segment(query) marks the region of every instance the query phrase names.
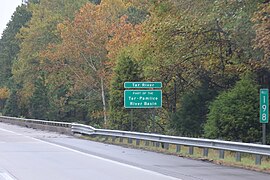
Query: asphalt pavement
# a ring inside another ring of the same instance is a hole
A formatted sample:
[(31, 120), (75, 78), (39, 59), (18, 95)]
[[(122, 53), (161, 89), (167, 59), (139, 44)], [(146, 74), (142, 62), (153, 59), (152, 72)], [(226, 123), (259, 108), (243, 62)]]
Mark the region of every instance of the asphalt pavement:
[(270, 175), (268, 174), (236, 168), (218, 165), (206, 162), (194, 160), (137, 149), (128, 148), (85, 140), (51, 132), (37, 130), (11, 125), (0, 123), (0, 180), (259, 180), (270, 180)]

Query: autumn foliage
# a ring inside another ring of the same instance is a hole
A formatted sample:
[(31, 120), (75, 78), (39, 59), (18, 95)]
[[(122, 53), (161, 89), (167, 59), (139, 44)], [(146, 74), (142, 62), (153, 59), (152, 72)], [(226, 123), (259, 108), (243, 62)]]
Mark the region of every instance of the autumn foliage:
[(3, 100), (8, 99), (8, 98), (10, 94), (9, 89), (5, 87), (4, 88), (0, 88), (0, 100)]
[[(166, 0), (104, 0), (100, 1), (92, 0), (68, 0), (62, 1), (42, 0), (40, 1), (30, 1), (15, 12), (14, 17), (8, 25), (0, 41), (0, 93), (1, 107), (10, 115), (53, 120), (78, 121), (98, 127), (104, 127), (147, 132), (156, 132), (190, 136), (203, 136), (210, 133), (204, 132), (210, 128), (203, 128), (209, 119), (209, 111), (213, 112), (216, 107), (212, 102), (222, 94), (228, 92), (236, 86), (243, 75), (249, 73), (255, 77), (254, 83), (260, 86), (268, 87), (270, 76), (270, 36), (269, 3), (263, 3), (259, 0), (231, 1), (220, 0), (216, 1)], [(130, 80), (139, 81), (155, 81), (162, 82), (163, 102), (163, 108), (158, 109), (128, 111), (123, 106), (123, 83)], [(242, 111), (238, 118), (239, 122), (250, 120), (249, 115)], [(247, 103), (255, 103), (254, 97)], [(19, 14), (24, 14), (24, 18), (20, 18)], [(138, 122), (130, 121), (132, 117)]]

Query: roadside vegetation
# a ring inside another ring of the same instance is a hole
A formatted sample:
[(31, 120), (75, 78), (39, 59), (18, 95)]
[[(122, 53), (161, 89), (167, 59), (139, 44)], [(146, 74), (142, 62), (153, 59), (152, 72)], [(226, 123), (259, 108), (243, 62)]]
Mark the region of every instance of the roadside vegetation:
[[(209, 0), (205, 1), (195, 0), (69, 0), (62, 1), (47, 0), (28, 0), (16, 9), (0, 40), (0, 113), (7, 116), (34, 118), (55, 121), (78, 122), (100, 128), (127, 130), (193, 137), (202, 137), (252, 143), (261, 143), (262, 126), (259, 122), (259, 88), (269, 88), (270, 80), (270, 35), (269, 30), (270, 18), (270, 5), (268, 1), (258, 0)], [(163, 104), (162, 109), (136, 109), (132, 111), (123, 107), (124, 82), (128, 81), (162, 82)], [(267, 124), (267, 143), (270, 144), (270, 126)]]

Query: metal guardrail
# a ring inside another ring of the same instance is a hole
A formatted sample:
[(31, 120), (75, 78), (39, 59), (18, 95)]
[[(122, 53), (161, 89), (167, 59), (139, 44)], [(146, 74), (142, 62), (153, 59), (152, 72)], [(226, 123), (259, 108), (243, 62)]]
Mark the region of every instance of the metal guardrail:
[(53, 131), (57, 132), (72, 135), (71, 128), (72, 123), (60, 122), (51, 121), (39, 120), (31, 119), (19, 118), (3, 116), (0, 116), (0, 122), (8, 123), (21, 126), (38, 129), (44, 130)]
[(7, 120), (14, 121), (18, 121), (26, 123), (42, 124), (45, 125), (54, 126), (67, 127), (71, 128), (72, 123), (63, 122), (49, 121), (42, 120), (30, 119), (21, 118), (13, 117), (4, 116), (0, 116), (0, 120)]
[(173, 136), (169, 136), (156, 134), (144, 133), (133, 132), (114, 130), (100, 129), (96, 129), (90, 126), (73, 123), (72, 126), (72, 133), (78, 133), (88, 135), (98, 135), (114, 137), (134, 139), (135, 140), (141, 140), (159, 143), (163, 143), (169, 149), (169, 144), (177, 145), (176, 151), (180, 151), (180, 145), (189, 146), (189, 153), (193, 155), (193, 148), (198, 147), (203, 148), (203, 156), (208, 156), (208, 149), (214, 149), (219, 150), (219, 157), (224, 159), (224, 151), (231, 151), (236, 152), (236, 161), (241, 161), (241, 153), (245, 153), (252, 154), (256, 155), (255, 164), (261, 164), (262, 156), (270, 156), (270, 145), (264, 145), (248, 143), (234, 142), (217, 140), (207, 139), (196, 138), (192, 138)]
[(39, 124), (49, 126), (54, 126), (68, 128), (70, 129), (72, 133), (77, 133), (87, 135), (98, 135), (117, 138), (128, 138), (130, 143), (132, 140), (136, 140), (136, 144), (139, 144), (139, 141), (142, 140), (146, 142), (146, 145), (149, 145), (149, 142), (154, 142), (158, 147), (162, 143), (167, 150), (170, 144), (176, 145), (176, 151), (179, 152), (182, 146), (189, 146), (189, 154), (193, 154), (194, 147), (198, 147), (203, 148), (203, 156), (208, 156), (208, 149), (214, 149), (219, 150), (219, 157), (224, 159), (224, 151), (231, 151), (236, 152), (236, 160), (241, 162), (241, 153), (245, 153), (257, 155), (256, 156), (255, 164), (261, 164), (262, 156), (270, 156), (270, 145), (264, 145), (248, 143), (234, 142), (217, 140), (196, 138), (191, 138), (174, 136), (170, 136), (157, 134), (143, 133), (124, 131), (115, 130), (99, 129), (94, 128), (94, 127), (81, 124), (73, 123), (60, 122), (48, 121), (29, 119), (0, 116), (0, 121), (13, 123), (11, 122), (17, 121), (21, 123), (17, 125), (35, 124)]

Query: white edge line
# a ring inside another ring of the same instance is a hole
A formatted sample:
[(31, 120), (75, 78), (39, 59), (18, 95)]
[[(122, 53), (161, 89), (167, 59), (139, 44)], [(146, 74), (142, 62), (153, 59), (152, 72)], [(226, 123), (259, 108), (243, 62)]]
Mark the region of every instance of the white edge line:
[[(76, 153), (93, 158), (104, 161), (115, 164), (125, 167), (126, 167), (137, 170), (141, 171), (155, 175), (161, 176), (165, 178), (168, 178), (172, 180), (183, 180), (178, 178), (177, 178), (166, 175), (156, 172), (149, 170), (148, 170), (138, 167), (126, 164), (112, 160), (104, 158), (89, 154), (76, 150), (66, 147), (52, 143), (48, 142), (35, 138), (21, 134), (8, 130), (0, 128), (0, 130), (11, 133), (28, 138), (33, 139), (33, 140), (48, 144), (52, 146), (54, 146), (60, 148)], [(15, 180), (13, 179), (5, 179), (8, 180)]]
[(6, 180), (16, 180), (9, 175), (10, 174), (3, 172), (5, 173), (0, 173), (0, 177), (2, 177)]

